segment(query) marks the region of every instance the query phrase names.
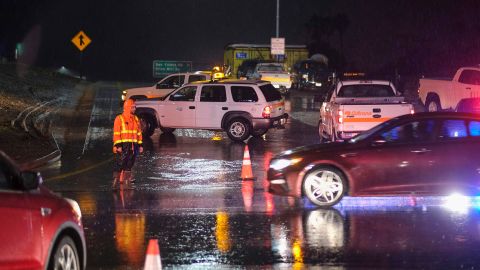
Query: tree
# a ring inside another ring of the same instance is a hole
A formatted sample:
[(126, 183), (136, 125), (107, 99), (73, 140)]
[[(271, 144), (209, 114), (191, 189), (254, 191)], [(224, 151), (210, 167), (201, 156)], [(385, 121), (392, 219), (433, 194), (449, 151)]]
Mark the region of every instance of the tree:
[[(342, 68), (345, 63), (343, 51), (343, 37), (350, 23), (348, 17), (344, 14), (338, 14), (334, 16), (321, 16), (314, 14), (305, 24), (306, 34), (307, 32), (306, 42), (309, 50), (309, 54), (312, 55), (318, 53), (324, 54), (328, 57), (333, 68)], [(332, 47), (329, 41), (337, 32), (339, 36), (340, 49)]]

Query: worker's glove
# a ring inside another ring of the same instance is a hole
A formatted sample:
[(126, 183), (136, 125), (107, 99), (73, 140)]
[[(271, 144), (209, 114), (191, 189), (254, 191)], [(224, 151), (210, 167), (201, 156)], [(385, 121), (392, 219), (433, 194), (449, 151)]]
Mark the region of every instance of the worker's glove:
[(143, 153), (143, 146), (139, 146), (139, 153)]

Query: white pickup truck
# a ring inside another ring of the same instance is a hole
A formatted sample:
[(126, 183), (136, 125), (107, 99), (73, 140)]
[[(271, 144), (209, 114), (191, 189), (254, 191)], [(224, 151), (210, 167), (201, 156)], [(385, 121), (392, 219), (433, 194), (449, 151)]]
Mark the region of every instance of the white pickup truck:
[(405, 102), (403, 97), (400, 96), (394, 86), (388, 81), (380, 81), (376, 80), (372, 81), (354, 80), (356, 81), (339, 81), (336, 85), (330, 92), (320, 108), (319, 133), (321, 141), (334, 141), (348, 139), (363, 131), (367, 130), (391, 118), (401, 115), (412, 113), (414, 112), (413, 105)]
[(122, 101), (131, 98), (135, 99), (144, 98), (155, 98), (162, 97), (168, 94), (174, 90), (185, 84), (193, 82), (198, 81), (210, 80), (211, 75), (205, 72), (195, 72), (193, 73), (180, 73), (172, 74), (164, 78), (154, 85), (152, 86), (135, 88), (127, 89), (122, 92)]
[(427, 111), (432, 111), (451, 110), (455, 109), (460, 100), (466, 98), (475, 98), (480, 97), (480, 67), (463, 67), (458, 70), (453, 78), (435, 79), (421, 78), (419, 81), (419, 88), (418, 90), (419, 96)]
[(269, 63), (258, 63), (255, 68), (252, 77), (254, 79), (268, 81), (283, 94), (287, 94), (292, 85), (290, 73), (286, 71), (284, 65), (281, 63), (276, 63), (273, 62)]

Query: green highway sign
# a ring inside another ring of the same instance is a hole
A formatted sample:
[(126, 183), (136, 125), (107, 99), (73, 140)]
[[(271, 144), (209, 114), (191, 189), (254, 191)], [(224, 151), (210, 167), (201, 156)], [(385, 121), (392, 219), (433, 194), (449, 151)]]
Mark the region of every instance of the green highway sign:
[(169, 74), (183, 72), (187, 72), (191, 71), (192, 66), (192, 62), (190, 61), (172, 61), (154, 60), (153, 63), (153, 77), (156, 78), (162, 77)]

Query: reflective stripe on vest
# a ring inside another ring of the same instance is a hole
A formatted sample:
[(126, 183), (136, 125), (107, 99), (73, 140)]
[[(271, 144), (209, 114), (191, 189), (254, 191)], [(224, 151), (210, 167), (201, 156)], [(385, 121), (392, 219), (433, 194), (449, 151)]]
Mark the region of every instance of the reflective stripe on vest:
[[(124, 119), (122, 115), (119, 115), (121, 122), (121, 131), (119, 132), (114, 132), (114, 135), (118, 135), (129, 134), (134, 135), (128, 138), (122, 138), (119, 140), (114, 141), (114, 145), (118, 143), (131, 142), (135, 143), (142, 144), (142, 140), (138, 140), (137, 136), (141, 136), (141, 131), (137, 130), (139, 129), (133, 130), (127, 130), (126, 127)], [(137, 116), (134, 116), (135, 121), (133, 125), (135, 129), (135, 123), (137, 123), (137, 128), (139, 120)]]

